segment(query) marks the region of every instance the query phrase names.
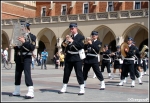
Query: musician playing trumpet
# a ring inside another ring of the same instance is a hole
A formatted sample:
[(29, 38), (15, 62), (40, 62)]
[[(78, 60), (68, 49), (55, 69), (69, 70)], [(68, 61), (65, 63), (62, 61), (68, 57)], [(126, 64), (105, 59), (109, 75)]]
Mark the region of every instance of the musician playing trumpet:
[(63, 80), (63, 84), (62, 89), (57, 93), (61, 94), (65, 93), (67, 89), (67, 87), (69, 80), (71, 72), (74, 67), (76, 75), (78, 82), (78, 83), (80, 86), (80, 90), (78, 94), (79, 95), (84, 95), (85, 92), (84, 87), (84, 81), (82, 69), (82, 61), (79, 54), (79, 50), (83, 49), (84, 47), (83, 39), (84, 41), (85, 37), (78, 33), (77, 23), (71, 23), (70, 22), (69, 27), (71, 34), (71, 36), (67, 35), (65, 41), (69, 43), (67, 44), (65, 52), (66, 53), (65, 62), (64, 73)]
[(97, 41), (98, 36), (98, 32), (96, 31), (92, 31), (91, 35), (92, 37), (92, 39), (88, 38), (90, 39), (87, 38), (87, 45), (86, 43), (84, 47), (85, 51), (87, 51), (85, 60), (84, 61), (83, 73), (84, 79), (84, 85), (86, 85), (86, 83), (88, 72), (92, 66), (94, 72), (101, 83), (101, 87), (100, 90), (104, 90), (105, 89), (105, 85), (103, 76), (101, 72), (100, 71), (98, 58), (99, 54), (98, 56), (102, 43), (102, 41), (101, 43), (98, 39)]

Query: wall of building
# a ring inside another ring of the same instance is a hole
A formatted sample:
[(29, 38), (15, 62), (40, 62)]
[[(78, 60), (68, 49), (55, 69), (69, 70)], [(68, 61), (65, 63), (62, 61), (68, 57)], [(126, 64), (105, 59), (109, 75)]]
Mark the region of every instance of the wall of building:
[[(46, 11), (47, 9), (46, 15), (49, 16), (56, 16), (61, 15), (61, 6), (62, 4), (66, 4), (67, 6), (67, 14), (82, 14), (83, 12), (83, 3), (86, 3), (86, 1), (84, 2), (76, 2), (73, 8), (70, 8), (71, 4), (71, 2), (52, 2), (55, 3), (54, 8), (51, 10), (49, 10), (50, 6), (51, 3), (49, 2), (37, 2), (36, 5), (37, 5), (36, 16), (41, 16), (41, 8), (42, 6), (46, 6)], [(100, 12), (106, 12), (107, 10), (107, 2), (105, 1), (101, 1), (97, 4), (99, 5), (92, 5), (95, 3), (92, 1), (90, 2), (89, 3), (89, 13)], [(134, 2), (133, 1), (123, 2), (114, 1), (114, 11), (127, 10), (132, 10), (134, 5)], [(148, 8), (148, 2), (144, 1), (142, 2), (141, 3), (141, 9), (146, 8)]]
[(35, 11), (35, 10), (28, 9), (27, 7), (24, 7), (20, 5), (19, 7), (19, 5), (17, 6), (10, 3), (2, 3), (2, 19), (12, 19), (24, 17), (27, 18), (31, 18), (35, 17), (36, 12)]

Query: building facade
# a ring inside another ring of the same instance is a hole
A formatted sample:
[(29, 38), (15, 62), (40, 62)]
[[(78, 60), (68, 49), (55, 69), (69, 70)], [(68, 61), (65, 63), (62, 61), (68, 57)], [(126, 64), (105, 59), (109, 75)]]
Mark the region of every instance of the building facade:
[[(104, 1), (80, 2), (73, 1), (69, 2), (60, 2), (56, 1), (44, 2), (36, 2), (32, 1), (28, 2), (22, 2), (24, 1), (18, 3), (14, 2), (2, 2), (2, 42), (3, 48), (9, 47), (9, 57), (13, 63), (14, 51), (10, 44), (11, 42), (12, 33), (13, 27), (13, 23), (18, 22), (21, 20), (25, 20), (31, 23), (31, 31), (37, 38), (36, 48), (34, 52), (37, 54), (44, 50), (44, 48), (47, 48), (49, 55), (48, 59), (48, 63), (51, 63), (51, 59), (52, 59), (55, 52), (62, 50), (61, 43), (64, 39), (66, 35), (70, 33), (68, 26), (70, 22), (78, 22), (78, 32), (86, 37), (90, 35), (91, 31), (95, 30), (99, 32), (99, 40), (102, 41), (102, 46), (108, 44), (111, 51), (116, 51), (116, 45), (121, 45), (122, 42), (126, 41), (129, 36), (133, 37), (136, 44), (141, 50), (143, 45), (148, 45), (148, 16), (149, 18), (148, 9), (148, 2), (146, 1), (140, 2), (142, 1), (129, 1), (131, 2), (119, 1), (110, 2)], [(13, 10), (6, 10), (7, 7)]]

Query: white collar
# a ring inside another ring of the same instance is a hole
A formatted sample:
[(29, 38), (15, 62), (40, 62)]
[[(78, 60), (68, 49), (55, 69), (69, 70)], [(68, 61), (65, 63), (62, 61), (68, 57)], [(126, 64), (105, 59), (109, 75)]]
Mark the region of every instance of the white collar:
[(94, 41), (95, 42), (97, 39), (94, 40)]
[(130, 48), (131, 45), (132, 44), (128, 45)]
[(72, 35), (74, 35), (74, 38), (78, 33)]

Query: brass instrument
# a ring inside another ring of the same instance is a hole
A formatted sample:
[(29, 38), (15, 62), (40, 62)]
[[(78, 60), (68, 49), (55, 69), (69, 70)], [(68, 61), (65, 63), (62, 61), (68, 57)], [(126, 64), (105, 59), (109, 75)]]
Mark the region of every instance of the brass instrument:
[(88, 41), (92, 41), (92, 38), (90, 37), (86, 37), (85, 42), (84, 40), (84, 44), (88, 44)]
[(146, 54), (145, 50), (150, 48), (147, 47), (149, 46), (144, 45), (141, 51), (140, 52), (141, 58), (144, 58)]
[(70, 35), (66, 35), (66, 39), (62, 42), (62, 44), (64, 47), (68, 47), (66, 46), (71, 42), (67, 41), (68, 39), (72, 37)]
[(129, 47), (127, 43), (125, 42), (123, 42), (120, 47), (121, 54), (124, 58), (125, 57), (127, 56), (125, 50), (126, 47), (129, 51)]

